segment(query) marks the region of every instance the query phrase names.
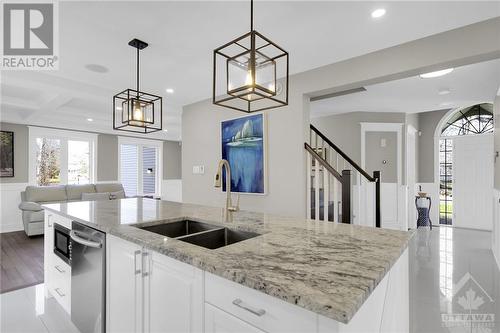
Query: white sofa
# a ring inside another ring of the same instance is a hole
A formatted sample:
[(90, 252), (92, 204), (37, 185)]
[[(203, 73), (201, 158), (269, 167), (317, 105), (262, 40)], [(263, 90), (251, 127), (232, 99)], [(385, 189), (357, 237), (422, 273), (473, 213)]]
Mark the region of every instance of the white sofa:
[(122, 184), (116, 183), (104, 183), (102, 184), (70, 185), (52, 186), (27, 186), (25, 191), (21, 192), (21, 202), (19, 206), (22, 212), (23, 223), (25, 232), (29, 236), (40, 235), (44, 233), (44, 212), (40, 205), (47, 203), (64, 202), (77, 201), (88, 200), (117, 199), (124, 198), (125, 194)]

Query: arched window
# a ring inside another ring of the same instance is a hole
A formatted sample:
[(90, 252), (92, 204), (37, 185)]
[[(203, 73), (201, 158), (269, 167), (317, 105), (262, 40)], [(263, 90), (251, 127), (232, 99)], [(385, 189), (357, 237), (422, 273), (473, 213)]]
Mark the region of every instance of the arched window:
[(493, 118), (493, 105), (489, 103), (482, 103), (484, 104), (479, 104), (459, 110), (450, 116), (450, 117), (445, 124), (442, 129), (441, 135), (446, 137), (476, 134), (483, 134), (493, 132), (494, 127)]

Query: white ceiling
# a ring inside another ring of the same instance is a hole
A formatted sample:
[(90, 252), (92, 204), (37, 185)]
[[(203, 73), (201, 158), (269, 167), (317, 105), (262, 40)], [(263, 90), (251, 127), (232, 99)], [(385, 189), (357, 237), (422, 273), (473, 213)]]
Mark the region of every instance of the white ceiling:
[[(453, 72), (442, 77), (423, 79), (417, 76), (364, 87), (366, 91), (320, 100), (311, 103), (311, 117), (317, 117), (358, 111), (371, 112), (397, 112), (412, 113), (430, 111), (471, 105), (486, 102), (493, 102), (500, 86), (500, 59), (455, 68)], [(441, 95), (438, 92), (448, 90), (449, 94)]]
[[(213, 49), (249, 30), (248, 1), (156, 2), (112, 2), (97, 1), (89, 2), (61, 1), (59, 9), (60, 23), (60, 70), (50, 72), (2, 72), (1, 116), (4, 121), (105, 132), (111, 132), (111, 101), (114, 94), (126, 88), (134, 86), (135, 54), (127, 42), (136, 36), (151, 45), (141, 53), (142, 90), (164, 96), (166, 105), (165, 127), (169, 130), (149, 136), (178, 140), (181, 136), (181, 114), (182, 106), (211, 96), (212, 55)], [(290, 72), (296, 73), (476, 22), (500, 15), (499, 2), (435, 2), (380, 2), (296, 1), (282, 1), (270, 2), (258, 1), (255, 5), (255, 28), (290, 52)], [(387, 9), (387, 15), (377, 21), (371, 18), (370, 11), (381, 6)], [(108, 68), (107, 73), (94, 73), (84, 67), (88, 64), (97, 64)], [(174, 88), (175, 94), (165, 94), (165, 88)], [(94, 118), (92, 123), (87, 122), (86, 118)]]

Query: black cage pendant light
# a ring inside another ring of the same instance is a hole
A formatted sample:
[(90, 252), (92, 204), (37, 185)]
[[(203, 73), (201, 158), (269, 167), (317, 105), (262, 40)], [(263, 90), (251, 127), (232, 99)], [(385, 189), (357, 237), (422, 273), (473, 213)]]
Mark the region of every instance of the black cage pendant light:
[(137, 39), (133, 39), (127, 44), (136, 49), (137, 55), (137, 85), (136, 89), (127, 89), (117, 94), (113, 98), (113, 129), (139, 133), (150, 133), (162, 130), (162, 97), (140, 91), (139, 86), (139, 73), (140, 58), (139, 60), (140, 51), (148, 46), (147, 43)]
[(253, 0), (250, 2), (250, 32), (214, 50), (213, 77), (213, 100), (214, 104), (249, 113), (288, 105), (288, 78), (289, 74), (288, 53), (276, 44), (253, 29)]

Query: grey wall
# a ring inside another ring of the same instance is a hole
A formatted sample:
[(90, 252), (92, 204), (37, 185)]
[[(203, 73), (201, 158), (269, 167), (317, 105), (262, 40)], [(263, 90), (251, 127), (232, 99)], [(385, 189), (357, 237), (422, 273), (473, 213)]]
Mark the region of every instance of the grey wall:
[[(365, 169), (371, 174), (376, 170), (381, 171), (381, 182), (388, 183), (397, 183), (397, 133), (393, 132), (367, 132), (365, 137), (366, 159), (366, 165)], [(385, 147), (382, 148), (381, 141), (385, 139)]]
[[(500, 28), (500, 17), (488, 20), (410, 42), (290, 76), (289, 106), (269, 111), (268, 184), (268, 196), (242, 196), (241, 208), (288, 215), (305, 216), (306, 188), (306, 178), (305, 155), (303, 145), (308, 136), (309, 110), (309, 97), (337, 92), (410, 76), (443, 68), (460, 66), (500, 57), (500, 44), (490, 42), (497, 39)], [(219, 133), (221, 120), (243, 115), (211, 104), (211, 99), (184, 106), (182, 123), (183, 143), (182, 162), (183, 174), (183, 200), (187, 202), (219, 206), (223, 206), (223, 195), (213, 188), (213, 176), (220, 153)], [(192, 175), (192, 165), (205, 165), (205, 175)]]
[(97, 151), (97, 181), (118, 181), (118, 138), (116, 135), (98, 134)]
[[(0, 178), (0, 183), (26, 183), (29, 181), (28, 160), (29, 152), (28, 148), (29, 140), (29, 130), (27, 125), (6, 123), (0, 123), (0, 130), (14, 131), (14, 155), (15, 177), (11, 178), (4, 177)], [(97, 169), (96, 180), (100, 182), (105, 181), (117, 181), (118, 177), (118, 135), (104, 134), (99, 133), (97, 143)], [(164, 141), (163, 159), (164, 163), (163, 170), (163, 179), (181, 179), (181, 165), (182, 161), (181, 154), (181, 148), (178, 142), (170, 141)]]
[(26, 125), (22, 125), (7, 123), (0, 123), (0, 129), (6, 131), (10, 131), (14, 132), (14, 177), (0, 177), (0, 183), (28, 183), (28, 128)]
[[(495, 148), (495, 152), (500, 152), (500, 96), (496, 96), (495, 100), (494, 101), (494, 109), (495, 125), (494, 140)], [(499, 157), (495, 159), (495, 188), (500, 191), (500, 157)]]
[(344, 114), (315, 118), (311, 119), (311, 123), (330, 139), (334, 143), (357, 163), (361, 166), (361, 122), (397, 123), (405, 123), (406, 114), (402, 113), (378, 112), (353, 112)]
[(441, 120), (449, 110), (440, 110), (436, 111), (419, 113), (419, 127), (420, 135), (417, 139), (418, 143), (418, 170), (419, 170), (417, 183), (434, 183), (434, 163), (438, 163), (434, 159), (434, 139), (436, 128)]
[(180, 142), (170, 141), (165, 141), (163, 145), (163, 179), (182, 179), (182, 147)]

